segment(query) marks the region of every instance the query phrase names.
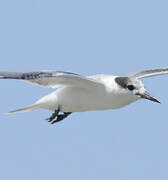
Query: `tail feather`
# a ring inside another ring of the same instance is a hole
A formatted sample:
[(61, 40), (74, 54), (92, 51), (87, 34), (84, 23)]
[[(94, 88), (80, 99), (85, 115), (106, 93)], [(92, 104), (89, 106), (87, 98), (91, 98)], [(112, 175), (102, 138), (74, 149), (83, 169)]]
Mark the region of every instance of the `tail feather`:
[(31, 106), (19, 109), (8, 112), (8, 114), (14, 113), (25, 112), (34, 110), (39, 109), (39, 108), (38, 104), (33, 104), (35, 105), (31, 105)]

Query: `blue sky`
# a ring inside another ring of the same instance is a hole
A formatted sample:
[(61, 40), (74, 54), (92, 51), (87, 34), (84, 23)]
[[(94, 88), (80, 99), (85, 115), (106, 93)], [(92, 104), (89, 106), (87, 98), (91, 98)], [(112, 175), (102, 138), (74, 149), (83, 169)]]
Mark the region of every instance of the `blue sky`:
[[(130, 105), (124, 109), (93, 112), (74, 113), (62, 122), (52, 125), (43, 120), (51, 115), (50, 111), (42, 110), (19, 114), (5, 115), (5, 112), (31, 104), (39, 98), (53, 91), (52, 89), (47, 89), (13, 80), (1, 80), (0, 136), (0, 179), (6, 180), (15, 179), (33, 180), (38, 179), (43, 180), (50, 179), (65, 180), (69, 179), (78, 180), (109, 180), (113, 179), (118, 180), (168, 180), (168, 167), (168, 145), (167, 141), (168, 133), (167, 129), (168, 125), (167, 115), (168, 99), (168, 76), (163, 76), (143, 80), (149, 92), (158, 98), (163, 104), (158, 104), (143, 100)], [(120, 0), (116, 1), (110, 0), (77, 0), (64, 0), (60, 1), (48, 0), (9, 0), (0, 2), (0, 71), (7, 71), (63, 70), (86, 75), (104, 73), (117, 75), (146, 69), (168, 67), (168, 26), (167, 22), (168, 14), (167, 8), (168, 4), (167, 0)]]

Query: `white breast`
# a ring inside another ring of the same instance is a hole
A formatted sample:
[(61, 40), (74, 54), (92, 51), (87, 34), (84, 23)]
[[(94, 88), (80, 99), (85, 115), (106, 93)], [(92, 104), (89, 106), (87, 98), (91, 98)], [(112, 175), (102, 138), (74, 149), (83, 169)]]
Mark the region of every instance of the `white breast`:
[(139, 99), (131, 95), (123, 93), (122, 91), (118, 91), (118, 85), (115, 83), (114, 78), (116, 77), (106, 75), (106, 78), (101, 76), (95, 78), (99, 78), (99, 80), (105, 84), (105, 87), (100, 89), (100, 88), (86, 88), (72, 87), (67, 87), (63, 88), (58, 91), (56, 91), (56, 94), (58, 98), (58, 104), (60, 104), (61, 110), (61, 111), (66, 112), (77, 112), (94, 110), (98, 110), (113, 109), (120, 108), (129, 104)]

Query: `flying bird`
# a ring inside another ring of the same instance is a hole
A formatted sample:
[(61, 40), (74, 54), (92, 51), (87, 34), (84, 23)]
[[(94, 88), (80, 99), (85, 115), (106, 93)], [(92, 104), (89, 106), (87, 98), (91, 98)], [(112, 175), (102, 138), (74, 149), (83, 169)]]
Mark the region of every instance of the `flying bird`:
[(161, 102), (149, 94), (144, 87), (144, 85), (140, 79), (159, 75), (168, 74), (168, 68), (164, 68), (162, 69), (156, 69), (148, 70), (132, 73), (120, 76), (116, 76), (105, 74), (100, 74), (84, 77), (80, 75), (74, 73), (59, 71), (49, 71), (27, 72), (0, 72), (0, 79), (14, 79), (26, 81), (35, 84), (42, 86), (42, 87), (57, 88), (57, 90), (52, 93), (48, 95), (43, 97), (33, 104), (27, 107), (13, 111), (8, 113), (13, 113), (22, 112), (40, 109), (47, 109), (53, 111), (53, 113), (47, 120), (53, 124), (60, 121), (64, 119), (68, 116), (73, 112), (81, 112), (93, 110), (100, 110), (115, 109), (123, 107), (138, 100), (143, 99), (147, 99), (159, 103)]

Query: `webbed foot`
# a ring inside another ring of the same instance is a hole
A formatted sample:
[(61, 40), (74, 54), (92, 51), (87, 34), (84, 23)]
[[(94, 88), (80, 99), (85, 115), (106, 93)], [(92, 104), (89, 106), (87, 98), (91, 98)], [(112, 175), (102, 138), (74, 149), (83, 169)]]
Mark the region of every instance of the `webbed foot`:
[(53, 114), (52, 113), (51, 117), (50, 117), (45, 120), (49, 120), (47, 121), (52, 123), (51, 124), (57, 123), (57, 122), (61, 121), (70, 115), (72, 112), (63, 112), (63, 114), (59, 114), (60, 110), (61, 109), (56, 109), (58, 110), (55, 110)]

